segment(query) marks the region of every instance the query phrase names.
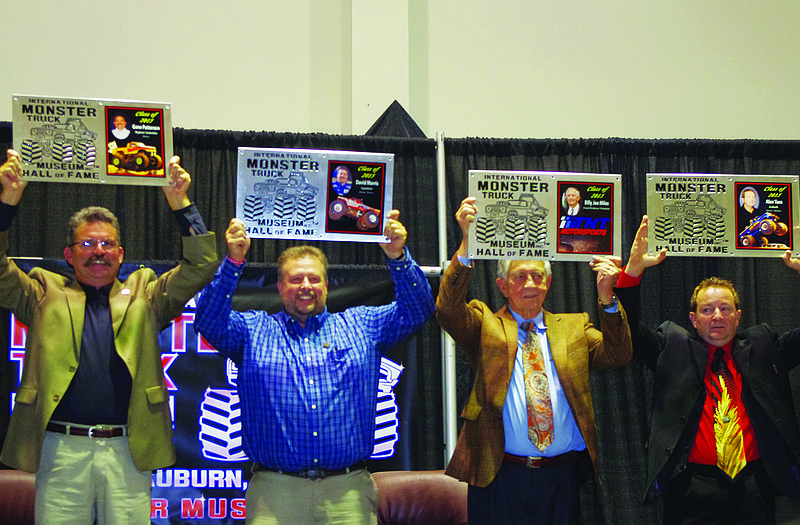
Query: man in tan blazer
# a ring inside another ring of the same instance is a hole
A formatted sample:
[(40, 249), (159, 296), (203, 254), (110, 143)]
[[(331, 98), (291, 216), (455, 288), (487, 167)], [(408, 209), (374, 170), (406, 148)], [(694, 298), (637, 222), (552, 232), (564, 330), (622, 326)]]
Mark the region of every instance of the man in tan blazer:
[[(464, 235), (461, 245), (444, 273), (437, 300), (437, 320), (465, 352), (475, 375), (473, 389), (462, 413), (464, 423), (446, 473), (469, 484), (468, 505), (470, 524), (509, 524), (580, 523), (580, 504), (577, 472), (580, 453), (586, 450), (594, 466), (597, 458), (597, 434), (590, 388), (589, 371), (625, 366), (632, 357), (631, 337), (624, 310), (612, 293), (620, 269), (611, 259), (597, 258), (590, 264), (596, 272), (601, 331), (593, 327), (587, 314), (552, 314), (541, 309), (552, 280), (548, 261), (499, 261), (497, 284), (509, 303), (495, 314), (481, 301), (465, 302), (472, 269), (467, 250), (468, 229), (476, 214), (475, 198), (467, 197), (455, 215)], [(522, 354), (525, 341), (533, 336), (540, 343), (546, 375), (543, 380), (552, 408), (552, 419), (547, 426), (552, 433), (545, 441), (529, 428), (528, 395)], [(523, 322), (535, 327), (535, 336), (522, 330)]]
[(18, 153), (9, 149), (7, 162), (0, 166), (0, 305), (11, 310), (28, 328), (23, 374), (0, 460), (14, 468), (36, 473), (36, 522), (50, 524), (150, 524), (151, 470), (171, 465), (175, 460), (171, 418), (157, 334), (182, 312), (187, 301), (213, 277), (217, 263), (214, 233), (209, 233), (187, 194), (191, 178), (174, 156), (169, 166), (170, 184), (163, 189), (182, 229), (184, 257), (179, 266), (158, 277), (148, 268), (135, 271), (122, 283), (116, 278), (123, 258), (117, 219), (108, 209), (97, 207), (84, 208), (71, 218), (65, 258), (74, 268), (74, 279), (36, 268), (26, 274), (7, 258), (10, 225), (26, 185)]

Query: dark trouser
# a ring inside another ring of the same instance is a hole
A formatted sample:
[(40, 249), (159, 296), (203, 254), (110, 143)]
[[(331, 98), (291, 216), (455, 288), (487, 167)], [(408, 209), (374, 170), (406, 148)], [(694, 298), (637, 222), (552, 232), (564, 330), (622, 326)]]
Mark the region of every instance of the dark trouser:
[(664, 524), (701, 525), (743, 525), (750, 524), (754, 525), (775, 524), (775, 491), (760, 461), (749, 463), (733, 484), (724, 473), (714, 466), (690, 464), (687, 470), (675, 477), (669, 484), (664, 494)]
[(504, 462), (493, 480), (487, 487), (481, 488), (470, 485), (468, 489), (468, 524), (473, 525), (528, 525), (563, 524), (576, 525), (580, 524), (580, 496), (576, 463), (574, 458), (552, 466), (539, 468), (531, 468), (515, 463)]

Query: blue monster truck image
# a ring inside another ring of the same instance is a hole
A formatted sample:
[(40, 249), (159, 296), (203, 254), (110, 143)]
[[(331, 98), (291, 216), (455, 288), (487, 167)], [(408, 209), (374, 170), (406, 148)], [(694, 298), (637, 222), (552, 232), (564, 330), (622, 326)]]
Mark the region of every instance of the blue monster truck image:
[(760, 216), (751, 220), (749, 225), (738, 236), (740, 245), (744, 247), (753, 248), (767, 247), (769, 243), (766, 236), (774, 234), (781, 236), (788, 234), (788, 228), (786, 224), (780, 221), (780, 217), (773, 213), (767, 212)]

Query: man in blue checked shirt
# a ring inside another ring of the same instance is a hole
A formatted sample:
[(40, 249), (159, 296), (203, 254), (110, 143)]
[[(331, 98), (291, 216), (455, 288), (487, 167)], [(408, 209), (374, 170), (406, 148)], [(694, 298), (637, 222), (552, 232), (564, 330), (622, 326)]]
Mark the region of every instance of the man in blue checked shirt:
[(195, 328), (222, 354), (238, 365), (238, 387), (242, 408), (244, 450), (254, 462), (253, 476), (246, 493), (247, 524), (318, 523), (377, 524), (377, 491), (365, 464), (373, 450), (376, 404), (381, 355), (418, 329), (434, 313), (434, 303), (429, 283), (405, 246), (407, 231), (398, 220), (399, 211), (391, 210), (384, 231), (390, 242), (382, 245), (395, 286), (396, 301), (388, 305), (353, 307), (339, 313), (329, 313), (326, 308), (327, 286), (327, 257), (316, 247), (300, 246), (287, 249), (278, 259), (278, 287), (285, 309), (273, 315), (263, 311), (232, 312), (232, 301), (250, 244), (242, 221), (233, 218), (225, 234), (229, 252), (212, 281), (201, 295), (195, 319)]

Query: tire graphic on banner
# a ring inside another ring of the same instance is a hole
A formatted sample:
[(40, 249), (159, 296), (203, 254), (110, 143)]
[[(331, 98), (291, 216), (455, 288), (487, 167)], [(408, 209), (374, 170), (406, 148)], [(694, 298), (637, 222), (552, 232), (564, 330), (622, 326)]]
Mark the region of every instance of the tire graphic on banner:
[(248, 220), (254, 220), (263, 216), (265, 209), (263, 201), (258, 195), (249, 195), (245, 198), (244, 205), (244, 217)]
[(376, 414), (375, 439), (374, 448), (370, 459), (380, 459), (392, 457), (395, 453), (395, 445), (398, 439), (398, 407), (393, 389), (403, 371), (403, 366), (385, 358), (381, 358), (380, 377), (378, 383), (378, 395)]
[[(199, 425), (200, 429), (198, 438), (202, 446), (202, 455), (207, 459), (226, 462), (248, 461), (242, 447), (241, 406), (237, 389), (218, 389), (206, 388), (200, 407)], [(372, 459), (381, 459), (393, 457), (395, 453), (395, 446), (399, 437), (397, 429), (399, 423), (396, 396), (393, 390), (404, 370), (403, 366), (383, 357), (381, 361), (377, 397), (376, 421)], [(226, 365), (229, 385), (236, 386), (238, 375), (238, 368), (228, 359)]]
[(242, 448), (241, 411), (238, 392), (234, 389), (216, 389), (206, 388), (200, 407), (199, 427), (200, 426), (199, 440), (202, 446), (202, 454), (205, 458), (218, 461), (233, 462), (244, 461), (248, 459)]

